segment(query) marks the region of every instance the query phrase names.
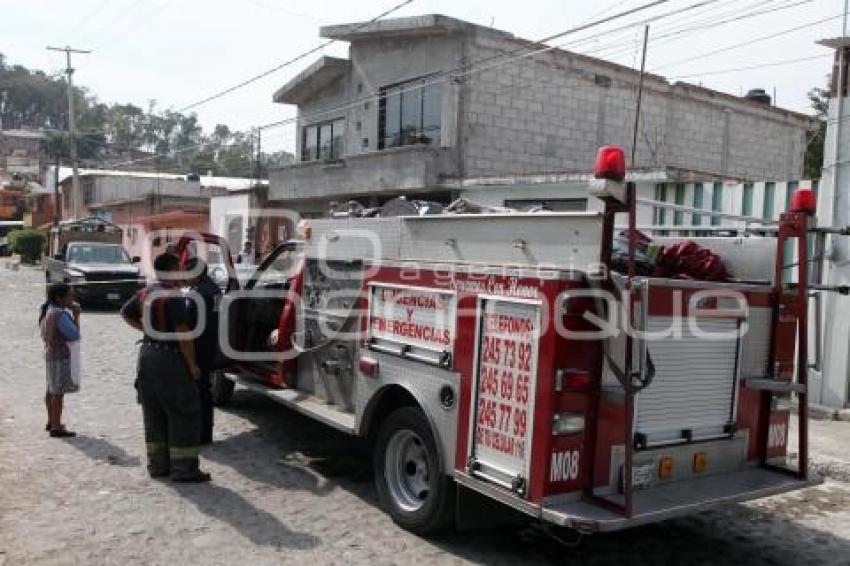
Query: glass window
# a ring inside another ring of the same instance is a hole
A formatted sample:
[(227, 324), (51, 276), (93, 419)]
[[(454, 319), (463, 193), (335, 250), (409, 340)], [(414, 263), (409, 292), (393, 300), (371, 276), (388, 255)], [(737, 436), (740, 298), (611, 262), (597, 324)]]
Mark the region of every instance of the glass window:
[(410, 145), (417, 142), (417, 135), (421, 132), (422, 118), (422, 89), (416, 89), (404, 91), (401, 95), (401, 145)]
[(310, 161), (318, 158), (318, 128), (314, 125), (304, 127), (302, 150), (302, 161)]
[[(722, 208), (723, 199), (723, 184), (720, 182), (715, 182), (713, 186), (712, 201), (712, 211), (722, 212), (723, 206)], [(712, 217), (711, 222), (711, 226), (719, 226), (722, 222), (722, 217)]]
[(741, 214), (744, 216), (752, 216), (753, 210), (753, 183), (745, 183), (743, 187), (742, 198), (742, 203)]
[[(658, 207), (656, 207), (654, 211), (654, 224), (659, 225), (664, 225), (666, 221), (666, 209)], [(655, 200), (661, 202), (666, 202), (666, 185), (662, 183), (655, 186)]]
[(426, 78), (416, 81), (382, 89), (379, 111), (379, 149), (421, 143), (432, 144), (440, 142), (442, 106), (441, 84), (426, 84)]
[(380, 111), (380, 120), (382, 132), (380, 138), (380, 143), (381, 147), (396, 147), (401, 145), (401, 96), (398, 87), (394, 89), (388, 89), (382, 99), (382, 103)]
[(786, 212), (790, 207), (790, 205), (793, 193), (796, 191), (800, 183), (796, 181), (792, 181), (787, 184), (786, 191), (786, 195), (785, 208)]
[(333, 140), (333, 128), (331, 123), (324, 123), (319, 128), (319, 153), (318, 157), (325, 160), (333, 158), (332, 146)]
[(257, 280), (252, 288), (257, 289), (283, 289), (288, 288), (288, 282), (294, 275), (295, 268), (300, 257), (299, 255), (288, 251), (281, 251), (277, 257), (263, 270), (258, 271), (255, 276)]
[[(694, 188), (693, 207), (700, 209), (703, 207), (703, 183), (695, 183)], [(701, 225), (702, 216), (698, 214), (694, 214), (692, 220), (692, 225)]]
[(423, 89), (422, 98), (422, 129), (425, 143), (439, 143), (440, 139), (441, 126), (442, 104), (441, 88), (437, 85), (428, 85)]
[(304, 128), (302, 143), (302, 161), (308, 161), (320, 159), (325, 160), (333, 160), (342, 158), (344, 151), (345, 119), (337, 119), (336, 120), (310, 125)]
[(345, 123), (344, 119), (338, 119), (333, 122), (332, 129), (332, 144), (331, 151), (333, 159), (338, 159), (342, 157), (344, 152)]
[[(677, 205), (683, 205), (685, 196), (685, 186), (681, 183), (677, 183), (675, 187), (674, 203)], [(674, 213), (674, 225), (679, 226), (683, 224), (684, 216), (684, 212), (677, 210)]]
[(775, 193), (775, 182), (767, 182), (765, 186), (763, 208), (762, 213), (762, 217), (766, 219), (772, 219), (774, 215)]

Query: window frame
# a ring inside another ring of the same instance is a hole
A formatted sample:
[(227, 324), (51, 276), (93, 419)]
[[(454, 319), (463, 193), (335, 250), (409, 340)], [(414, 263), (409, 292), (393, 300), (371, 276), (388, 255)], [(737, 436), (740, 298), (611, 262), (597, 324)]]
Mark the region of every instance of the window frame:
[(776, 188), (776, 182), (765, 182), (764, 195), (762, 210), (762, 217), (765, 219), (773, 219), (775, 212)]
[[(684, 206), (685, 196), (685, 183), (676, 183), (674, 190), (674, 204), (680, 206)], [(684, 212), (680, 210), (674, 210), (673, 226), (682, 226), (684, 223)]]
[[(723, 208), (723, 191), (724, 187), (722, 182), (714, 182), (712, 190), (712, 212), (722, 212)], [(723, 218), (718, 216), (712, 216), (710, 224), (713, 226), (721, 226)]]
[[(413, 145), (440, 145), (442, 134), (444, 117), (442, 111), (444, 91), (442, 82), (428, 82), (434, 75), (430, 75), (384, 86), (379, 89), (378, 108), (378, 137), (377, 144), (378, 150), (382, 150)], [(404, 130), (405, 110), (405, 98), (415, 93), (418, 109), (418, 127), (413, 136), (413, 141), (405, 142)], [(398, 135), (401, 142), (391, 145), (387, 144), (387, 117), (388, 99), (394, 95), (398, 95)], [(426, 115), (426, 93), (429, 89), (434, 89), (439, 95), (438, 127), (426, 127), (425, 121)], [(428, 132), (436, 132), (436, 136), (431, 136), (430, 141), (422, 141)]]
[[(697, 209), (702, 209), (704, 200), (704, 184), (700, 182), (694, 184), (693, 193), (693, 207)], [(696, 213), (692, 215), (692, 225), (699, 226), (702, 224), (702, 215)]]
[(751, 217), (753, 216), (753, 199), (754, 187), (753, 183), (744, 183), (742, 190), (742, 198), (741, 215)]
[[(345, 155), (345, 145), (346, 119), (343, 115), (332, 119), (315, 122), (302, 126), (301, 139), (301, 148), (300, 161), (304, 162), (321, 161), (340, 161)], [(315, 130), (315, 156), (310, 159), (306, 153), (308, 134), (312, 128)], [(323, 155), (323, 150), (322, 129), (330, 127), (330, 140), (327, 147), (331, 154), (328, 158)], [(342, 132), (340, 139), (343, 141), (338, 149), (334, 142), (336, 138), (335, 130), (340, 124)]]

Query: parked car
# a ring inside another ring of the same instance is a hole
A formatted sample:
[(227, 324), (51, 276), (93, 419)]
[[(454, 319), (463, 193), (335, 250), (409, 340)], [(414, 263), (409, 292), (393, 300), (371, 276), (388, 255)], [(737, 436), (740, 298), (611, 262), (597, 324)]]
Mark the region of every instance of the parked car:
[(120, 244), (96, 242), (71, 242), (61, 251), (45, 261), (46, 279), (47, 283), (62, 281), (70, 284), (75, 290), (80, 304), (120, 305), (144, 285), (145, 280), (136, 264), (140, 259), (136, 257), (130, 258)]

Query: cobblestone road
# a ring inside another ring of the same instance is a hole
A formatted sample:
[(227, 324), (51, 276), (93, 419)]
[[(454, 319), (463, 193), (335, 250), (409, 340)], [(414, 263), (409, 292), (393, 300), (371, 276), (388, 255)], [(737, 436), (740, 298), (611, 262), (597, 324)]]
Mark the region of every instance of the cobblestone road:
[(247, 391), (237, 391), (231, 409), (217, 412), (216, 444), (203, 451), (204, 466), (213, 474), (213, 484), (184, 486), (149, 480), (145, 474), (140, 412), (132, 388), (136, 336), (112, 313), (83, 313), (85, 379), (81, 393), (67, 397), (66, 421), (80, 436), (70, 440), (51, 439), (44, 433), (44, 372), (34, 315), (42, 296), (41, 271), (23, 268), (19, 273), (0, 268), (0, 566), (26, 564), (272, 564), (280, 562), (378, 564), (486, 563), (491, 564), (555, 563), (584, 564), (850, 564), (850, 484), (833, 481), (793, 494), (609, 535), (585, 537), (572, 547), (556, 542), (532, 526), (452, 534), (426, 540), (399, 529), (378, 509), (362, 445)]

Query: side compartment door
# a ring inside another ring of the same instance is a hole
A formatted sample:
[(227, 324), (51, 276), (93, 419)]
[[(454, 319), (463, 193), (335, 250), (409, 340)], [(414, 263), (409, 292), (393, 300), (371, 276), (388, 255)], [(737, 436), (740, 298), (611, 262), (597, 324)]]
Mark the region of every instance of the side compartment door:
[(527, 483), (530, 476), (538, 353), (541, 330), (541, 307), (540, 302), (493, 296), (481, 296), (479, 300), (476, 357), (471, 408), (469, 470), (472, 475), (508, 489), (523, 497), (527, 494)]

